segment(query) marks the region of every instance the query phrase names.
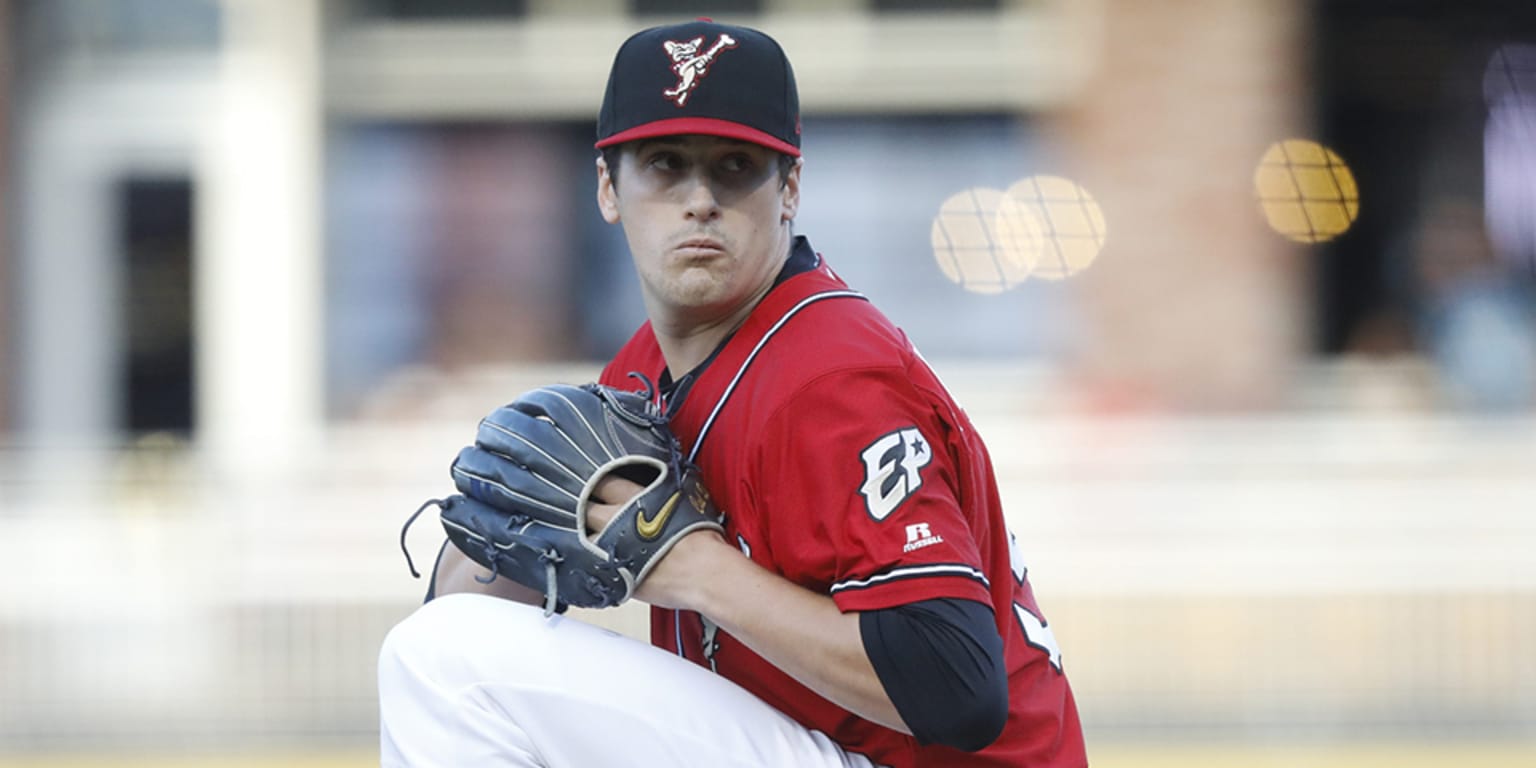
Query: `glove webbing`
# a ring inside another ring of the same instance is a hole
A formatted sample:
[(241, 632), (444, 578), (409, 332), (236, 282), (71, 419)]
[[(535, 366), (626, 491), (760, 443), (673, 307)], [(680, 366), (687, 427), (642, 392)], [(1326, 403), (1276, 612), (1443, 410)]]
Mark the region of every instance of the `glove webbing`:
[[(670, 421), (672, 415), (655, 404), (657, 388), (647, 375), (637, 371), (631, 371), (626, 376), (640, 380), (645, 389), (639, 394), (648, 404), (645, 412), (637, 413), (624, 406), (618, 399), (611, 388), (597, 388), (592, 390), (609, 405), (609, 410), (633, 424), (649, 429), (666, 428)], [(668, 464), (671, 477), (681, 477), (683, 473), (684, 457), (680, 441), (674, 436), (670, 436), (671, 449)]]

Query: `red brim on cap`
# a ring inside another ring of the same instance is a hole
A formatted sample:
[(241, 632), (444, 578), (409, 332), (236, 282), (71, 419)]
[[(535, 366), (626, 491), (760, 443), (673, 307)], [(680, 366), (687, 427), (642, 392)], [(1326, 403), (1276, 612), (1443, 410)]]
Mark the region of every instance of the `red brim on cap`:
[(686, 134), (698, 134), (730, 138), (757, 144), (793, 157), (801, 157), (801, 152), (799, 148), (763, 132), (738, 123), (712, 118), (686, 117), (651, 122), (620, 132), (597, 142), (594, 146), (599, 149), (618, 144), (643, 139)]

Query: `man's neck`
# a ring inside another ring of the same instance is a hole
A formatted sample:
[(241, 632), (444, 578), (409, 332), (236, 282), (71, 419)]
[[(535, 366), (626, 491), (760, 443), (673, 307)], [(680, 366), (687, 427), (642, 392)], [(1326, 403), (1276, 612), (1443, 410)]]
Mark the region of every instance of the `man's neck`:
[(685, 375), (705, 361), (723, 341), (740, 327), (772, 286), (769, 284), (763, 291), (728, 314), (705, 320), (678, 318), (665, 320), (653, 315), (652, 328), (668, 369), (676, 379)]
[[(674, 377), (681, 377), (693, 370), (711, 356), (720, 344), (744, 324), (755, 308), (777, 283), (771, 278), (745, 301), (724, 313), (716, 314), (705, 311), (693, 313), (664, 311), (657, 307), (649, 307), (652, 329), (669, 370)], [(786, 227), (782, 258), (772, 275), (776, 277), (788, 258), (793, 241)]]

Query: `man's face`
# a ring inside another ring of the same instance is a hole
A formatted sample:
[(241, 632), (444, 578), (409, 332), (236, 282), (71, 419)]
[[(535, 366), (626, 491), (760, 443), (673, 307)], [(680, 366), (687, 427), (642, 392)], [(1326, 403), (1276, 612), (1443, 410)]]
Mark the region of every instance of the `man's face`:
[(622, 222), (652, 318), (706, 321), (729, 315), (766, 292), (783, 263), (789, 244), (788, 222), (794, 216), (798, 202), (799, 164), (780, 185), (777, 153), (755, 144), (708, 136), (688, 135), (637, 141), (623, 147), (617, 169), (610, 169), (599, 159), (599, 206), (608, 223)]

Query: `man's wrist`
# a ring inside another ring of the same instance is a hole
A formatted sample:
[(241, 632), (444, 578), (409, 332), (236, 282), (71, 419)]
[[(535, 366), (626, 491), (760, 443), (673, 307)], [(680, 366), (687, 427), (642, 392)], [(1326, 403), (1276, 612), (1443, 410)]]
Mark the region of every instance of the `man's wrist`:
[(648, 577), (642, 588), (653, 592), (648, 601), (661, 607), (694, 611), (708, 615), (718, 604), (717, 588), (731, 579), (730, 572), (735, 567), (750, 563), (740, 551), (729, 545), (719, 533), (711, 530), (700, 530), (679, 539), (655, 572)]

